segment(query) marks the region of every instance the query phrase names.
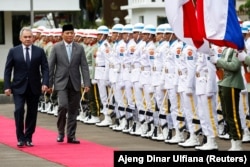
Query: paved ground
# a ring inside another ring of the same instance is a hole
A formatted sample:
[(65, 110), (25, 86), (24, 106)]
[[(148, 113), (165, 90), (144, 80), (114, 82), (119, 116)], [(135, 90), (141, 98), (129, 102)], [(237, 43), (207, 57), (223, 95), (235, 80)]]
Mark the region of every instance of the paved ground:
[[(176, 145), (170, 145), (163, 142), (152, 141), (152, 140), (139, 137), (133, 136), (119, 132), (115, 132), (108, 128), (101, 128), (94, 125), (87, 125), (80, 122), (79, 121), (77, 131), (77, 138), (85, 139), (91, 141), (104, 145), (114, 147), (120, 150), (157, 150), (161, 151), (165, 150), (172, 151), (192, 151), (195, 149), (189, 148), (185, 149)], [(19, 151), (15, 149), (9, 147), (0, 143), (0, 167), (14, 167), (18, 166), (29, 167), (34, 167), (32, 166), (41, 167), (57, 167), (62, 166), (45, 160)], [(56, 132), (56, 117), (47, 114), (39, 113), (37, 125), (54, 131)], [(13, 118), (13, 111), (14, 107), (13, 104), (0, 104), (0, 115), (5, 116), (9, 118)], [(218, 144), (219, 146), (219, 150), (224, 151), (229, 149), (230, 145), (230, 141), (228, 141), (217, 139)], [(246, 151), (250, 151), (250, 143), (246, 143), (242, 145)], [(51, 139), (53, 143), (57, 139)]]

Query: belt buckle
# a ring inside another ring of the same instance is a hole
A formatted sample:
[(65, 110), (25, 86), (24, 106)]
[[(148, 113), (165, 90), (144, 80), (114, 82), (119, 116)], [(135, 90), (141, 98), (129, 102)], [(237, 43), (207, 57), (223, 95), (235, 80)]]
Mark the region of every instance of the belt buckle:
[(182, 75), (182, 71), (180, 70), (178, 70), (178, 75)]
[(144, 71), (144, 66), (143, 67), (142, 65), (141, 70)]
[(196, 76), (197, 78), (200, 77), (200, 73), (198, 72), (196, 72)]
[(168, 73), (168, 69), (166, 67), (165, 69), (165, 73)]
[(151, 69), (154, 71), (156, 71), (156, 67), (155, 66)]

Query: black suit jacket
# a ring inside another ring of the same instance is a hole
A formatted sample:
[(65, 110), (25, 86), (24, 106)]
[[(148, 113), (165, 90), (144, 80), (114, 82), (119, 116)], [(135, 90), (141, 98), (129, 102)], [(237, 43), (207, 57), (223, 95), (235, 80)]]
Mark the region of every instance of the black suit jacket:
[[(12, 89), (12, 93), (15, 94), (23, 94), (25, 91), (29, 82), (33, 94), (41, 94), (41, 86), (44, 85), (49, 85), (49, 73), (48, 62), (45, 53), (43, 49), (36, 46), (32, 45), (31, 52), (32, 53), (31, 58), (31, 62), (29, 70), (26, 63), (26, 62), (24, 58), (22, 45), (19, 45), (15, 47), (10, 49), (7, 58), (5, 67), (4, 78), (4, 90), (7, 89)], [(12, 72), (13, 70), (13, 79), (11, 78)]]

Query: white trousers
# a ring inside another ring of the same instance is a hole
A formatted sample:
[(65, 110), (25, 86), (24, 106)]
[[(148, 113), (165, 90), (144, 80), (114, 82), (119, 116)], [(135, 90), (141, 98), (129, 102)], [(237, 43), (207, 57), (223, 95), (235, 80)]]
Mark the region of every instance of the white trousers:
[(107, 113), (106, 104), (107, 106), (108, 101), (108, 97), (106, 84), (106, 80), (100, 79), (97, 80), (97, 81), (99, 93), (101, 102), (103, 106), (103, 114), (106, 115)]
[(194, 91), (192, 95), (187, 95), (185, 91), (182, 92), (180, 92), (181, 101), (183, 112), (185, 117), (186, 127), (188, 131), (192, 134), (199, 130), (200, 129), (200, 125), (199, 124), (195, 124), (193, 123), (193, 119), (199, 120), (196, 112), (196, 95), (194, 95)]
[(206, 94), (201, 95), (197, 95), (197, 113), (199, 117), (202, 130), (203, 134), (208, 137), (216, 137), (218, 134), (218, 124), (216, 106), (216, 93), (210, 98), (208, 98)]
[(242, 127), (242, 129), (249, 128), (250, 128), (249, 125), (250, 127), (250, 121), (248, 120), (246, 120), (246, 115), (249, 114), (248, 98), (248, 92), (244, 93), (240, 93), (239, 111), (241, 121)]

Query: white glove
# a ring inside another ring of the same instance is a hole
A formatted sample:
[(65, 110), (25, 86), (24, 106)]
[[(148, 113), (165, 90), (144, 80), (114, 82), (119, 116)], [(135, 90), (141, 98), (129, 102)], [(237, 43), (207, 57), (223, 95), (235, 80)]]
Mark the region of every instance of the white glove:
[(218, 56), (216, 54), (215, 56), (211, 55), (210, 57), (210, 61), (214, 64), (216, 64), (218, 59)]
[(118, 85), (120, 89), (123, 89), (125, 87), (125, 83), (123, 82), (118, 82)]
[(143, 85), (140, 81), (139, 83), (139, 88), (142, 89), (143, 87)]
[(191, 88), (187, 88), (186, 91), (185, 91), (188, 96), (192, 95), (193, 94), (193, 90)]
[(149, 86), (148, 90), (149, 92), (150, 93), (154, 93), (154, 87), (153, 86)]
[(83, 89), (84, 87), (84, 83), (82, 81), (81, 86)]
[(210, 48), (209, 52), (209, 56), (213, 56), (216, 55), (215, 49), (214, 48)]
[(119, 73), (119, 69), (115, 68), (112, 70), (117, 73)]
[(94, 84), (92, 85), (97, 84), (97, 80), (93, 79), (92, 78), (91, 83)]
[(248, 94), (248, 92), (245, 88), (244, 90), (241, 90), (241, 94)]
[(212, 92), (207, 92), (206, 96), (207, 94), (207, 98), (213, 98), (211, 97), (215, 94)]
[(241, 61), (245, 61), (246, 56), (247, 56), (246, 52), (242, 51), (243, 52), (239, 52), (238, 55), (238, 59)]
[(178, 90), (178, 85), (174, 85), (174, 88), (177, 92)]

